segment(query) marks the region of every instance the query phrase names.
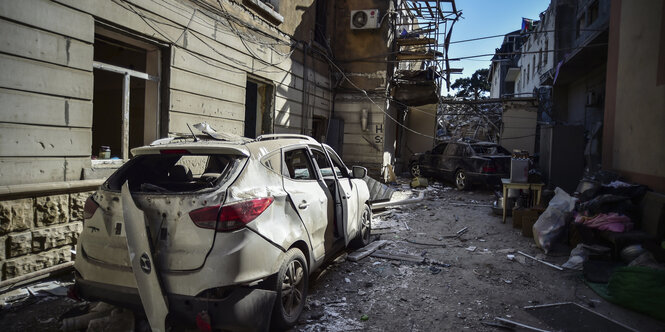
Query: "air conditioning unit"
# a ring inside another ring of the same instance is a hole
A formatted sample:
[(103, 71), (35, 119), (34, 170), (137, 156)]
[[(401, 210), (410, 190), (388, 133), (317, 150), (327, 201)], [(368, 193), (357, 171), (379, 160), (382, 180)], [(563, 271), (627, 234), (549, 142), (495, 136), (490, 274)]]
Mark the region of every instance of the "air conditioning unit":
[(368, 9), (366, 10), (352, 10), (350, 16), (350, 27), (352, 30), (365, 29), (375, 29), (379, 28), (378, 23), (379, 9)]

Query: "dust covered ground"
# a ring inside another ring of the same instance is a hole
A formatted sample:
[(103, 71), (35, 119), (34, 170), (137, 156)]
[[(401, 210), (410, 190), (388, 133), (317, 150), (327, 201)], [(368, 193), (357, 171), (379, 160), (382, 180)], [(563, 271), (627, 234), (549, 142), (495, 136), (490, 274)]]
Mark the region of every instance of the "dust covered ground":
[[(536, 247), (532, 238), (523, 237), (520, 230), (513, 228), (511, 218), (503, 225), (500, 217), (492, 214), (490, 207), (494, 200), (493, 192), (485, 190), (461, 192), (444, 184), (434, 183), (427, 188), (422, 202), (389, 210), (374, 218), (373, 225), (376, 240), (389, 240), (381, 250), (390, 254), (402, 254), (424, 259), (425, 263), (370, 257), (354, 262), (346, 260), (346, 252), (311, 276), (307, 305), (294, 331), (500, 331), (496, 327), (484, 325), (498, 316), (544, 329), (551, 329), (522, 308), (526, 306), (563, 302), (575, 302), (610, 317), (638, 331), (665, 331), (663, 323), (607, 302), (591, 291), (583, 282), (581, 271), (560, 271), (516, 254), (518, 250), (559, 265), (567, 260), (568, 256), (547, 257)], [(0, 325), (3, 331), (58, 331), (60, 327), (59, 317), (69, 310), (84, 312), (87, 303), (78, 303), (64, 296), (43, 293), (15, 303), (0, 310)], [(403, 184), (395, 195), (403, 197), (416, 196), (415, 192)], [(71, 274), (54, 279), (64, 287), (71, 283)], [(466, 232), (457, 237), (457, 232), (465, 228)], [(512, 261), (507, 255), (516, 255)]]
[[(442, 184), (437, 183), (428, 186), (423, 202), (392, 210), (389, 214), (374, 218), (373, 225), (375, 231), (385, 233), (375, 237), (391, 241), (383, 250), (388, 252), (424, 257), (428, 263), (422, 264), (371, 257), (353, 263), (340, 257), (313, 278), (307, 305), (296, 331), (351, 331), (356, 330), (379, 331), (499, 331), (496, 327), (484, 325), (483, 322), (493, 322), (495, 317), (501, 317), (544, 329), (551, 329), (524, 310), (523, 306), (564, 302), (575, 302), (640, 331), (665, 331), (664, 323), (606, 302), (585, 285), (581, 271), (560, 271), (517, 254), (517, 250), (559, 265), (568, 260), (567, 256), (547, 257), (535, 246), (533, 238), (523, 237), (520, 229), (513, 228), (511, 218), (504, 224), (490, 209), (495, 197), (489, 190), (462, 192)], [(466, 227), (467, 231), (458, 237), (454, 237), (458, 231)], [(512, 261), (506, 257), (510, 254), (516, 255)]]

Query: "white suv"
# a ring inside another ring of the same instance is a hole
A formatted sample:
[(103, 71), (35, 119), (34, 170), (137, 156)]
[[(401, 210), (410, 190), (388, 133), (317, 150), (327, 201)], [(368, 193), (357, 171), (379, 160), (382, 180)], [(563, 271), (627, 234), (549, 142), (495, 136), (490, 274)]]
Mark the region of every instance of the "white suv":
[(309, 137), (298, 135), (263, 135), (254, 140), (239, 137), (220, 139), (222, 135), (203, 130), (208, 135), (161, 139), (148, 146), (132, 149), (134, 157), (111, 176), (86, 202), (84, 228), (77, 245), (75, 294), (82, 298), (102, 301), (144, 312), (153, 330), (165, 330), (166, 326), (178, 323), (196, 324), (201, 328), (220, 328), (232, 330), (267, 330), (271, 323), (273, 328), (287, 328), (297, 321), (306, 300), (309, 272), (314, 270), (333, 254), (350, 244), (362, 246), (369, 242), (371, 213), (368, 188), (364, 180), (366, 169), (356, 166), (350, 172), (332, 148)]

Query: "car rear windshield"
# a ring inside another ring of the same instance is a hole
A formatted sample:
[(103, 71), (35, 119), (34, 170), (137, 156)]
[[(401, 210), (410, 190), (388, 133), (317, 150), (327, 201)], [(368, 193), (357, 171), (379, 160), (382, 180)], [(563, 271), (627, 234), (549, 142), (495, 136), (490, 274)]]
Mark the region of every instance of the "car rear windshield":
[(476, 154), (486, 155), (505, 154), (509, 154), (507, 150), (500, 146), (496, 145), (474, 145), (472, 144), (471, 146)]
[(109, 190), (120, 190), (123, 184), (128, 180), (130, 192), (148, 192), (171, 193), (193, 192), (209, 190), (215, 188), (229, 180), (228, 178), (234, 169), (240, 165), (242, 158), (232, 155), (208, 154), (189, 155), (171, 154), (162, 154), (158, 155), (141, 155), (129, 161), (109, 178), (105, 185)]

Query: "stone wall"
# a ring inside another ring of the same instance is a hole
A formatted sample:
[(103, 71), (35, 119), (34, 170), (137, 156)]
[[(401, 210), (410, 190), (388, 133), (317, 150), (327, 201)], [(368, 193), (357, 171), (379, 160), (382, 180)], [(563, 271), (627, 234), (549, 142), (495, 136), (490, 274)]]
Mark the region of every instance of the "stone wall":
[(83, 192), (79, 193), (64, 194), (0, 201), (0, 252), (1, 280), (5, 280), (17, 277), (46, 268), (71, 261), (77, 240), (83, 226), (83, 209), (85, 201), (93, 192)]

